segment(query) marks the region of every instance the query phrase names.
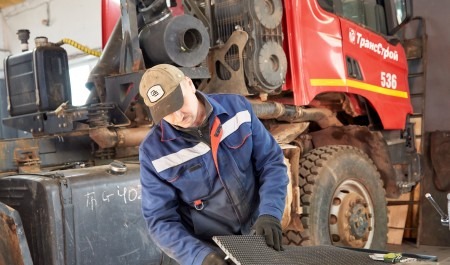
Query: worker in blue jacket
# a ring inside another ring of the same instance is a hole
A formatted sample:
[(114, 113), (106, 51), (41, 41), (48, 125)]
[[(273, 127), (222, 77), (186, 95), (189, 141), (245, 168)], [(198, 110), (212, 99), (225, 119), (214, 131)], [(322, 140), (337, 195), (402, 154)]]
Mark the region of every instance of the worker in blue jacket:
[(264, 235), (268, 245), (277, 250), (281, 250), (282, 232), (280, 223), (285, 205), (286, 188), (288, 181), (287, 171), (281, 149), (253, 112), (250, 104), (244, 97), (237, 95), (206, 95), (197, 91), (191, 79), (187, 77), (176, 67), (164, 63), (148, 69), (141, 79), (139, 91), (149, 109), (155, 125), (140, 146), (141, 181), (142, 187), (142, 211), (147, 224), (150, 237), (166, 254), (181, 264), (221, 265), (226, 264), (223, 253), (213, 244), (212, 236), (249, 234), (253, 230), (259, 235)]

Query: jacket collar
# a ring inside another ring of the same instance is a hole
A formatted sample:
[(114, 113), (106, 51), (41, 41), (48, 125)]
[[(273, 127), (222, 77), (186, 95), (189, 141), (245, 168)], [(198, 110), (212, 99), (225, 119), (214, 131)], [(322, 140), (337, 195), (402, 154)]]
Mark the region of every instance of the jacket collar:
[[(223, 115), (229, 115), (227, 111), (214, 99), (200, 91), (196, 91), (196, 93), (197, 97), (201, 97), (203, 98), (211, 104), (213, 110), (209, 118), (209, 127), (211, 128), (212, 125), (216, 116), (220, 118)], [(175, 128), (164, 120), (163, 118), (159, 124), (157, 129), (161, 130), (161, 142), (174, 140), (181, 137), (181, 136)]]

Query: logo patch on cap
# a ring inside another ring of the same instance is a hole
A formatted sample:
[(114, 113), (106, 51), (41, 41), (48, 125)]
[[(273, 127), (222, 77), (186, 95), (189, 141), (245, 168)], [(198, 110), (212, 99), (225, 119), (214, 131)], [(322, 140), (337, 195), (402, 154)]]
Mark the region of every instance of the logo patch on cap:
[(155, 85), (148, 90), (147, 95), (151, 103), (153, 103), (159, 100), (165, 93), (163, 89), (160, 85)]

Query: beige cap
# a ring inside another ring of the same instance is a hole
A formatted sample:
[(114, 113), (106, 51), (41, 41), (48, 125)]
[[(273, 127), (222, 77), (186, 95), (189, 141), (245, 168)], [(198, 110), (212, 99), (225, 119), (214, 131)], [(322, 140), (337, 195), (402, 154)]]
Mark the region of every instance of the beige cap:
[(145, 104), (149, 107), (152, 118), (155, 123), (159, 123), (162, 118), (180, 109), (183, 105), (183, 96), (180, 83), (184, 78), (183, 72), (176, 67), (168, 64), (160, 64), (148, 69), (142, 76), (139, 88), (140, 94), (144, 100)]

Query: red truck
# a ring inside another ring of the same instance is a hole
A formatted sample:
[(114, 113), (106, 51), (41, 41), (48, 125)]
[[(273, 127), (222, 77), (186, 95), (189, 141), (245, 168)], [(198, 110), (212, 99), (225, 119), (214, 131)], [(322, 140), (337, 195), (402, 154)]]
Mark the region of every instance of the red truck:
[[(0, 201), (19, 212), (34, 264), (171, 264), (169, 259), (146, 237), (145, 223), (140, 218), (140, 191), (138, 167), (135, 163), (139, 144), (153, 124), (138, 92), (139, 81), (145, 69), (160, 63), (173, 63), (195, 81), (199, 90), (208, 93), (237, 93), (247, 96), (255, 112), (283, 149), (290, 178), (285, 212), (282, 223), (285, 244), (304, 245), (332, 244), (338, 246), (381, 249), (386, 245), (388, 226), (387, 197), (396, 197), (414, 187), (422, 176), (422, 160), (415, 146), (415, 137), (410, 117), (413, 112), (408, 84), (408, 67), (405, 52), (396, 33), (412, 16), (411, 0), (248, 0), (198, 0), (168, 1), (162, 0), (120, 1), (120, 6), (111, 0), (102, 0), (105, 48), (87, 83), (92, 93), (85, 106), (71, 107), (65, 51), (52, 43), (18, 55), (12, 55), (5, 60), (6, 93), (8, 113), (3, 119), (3, 125), (33, 133), (33, 138), (2, 139), (0, 146), (12, 156), (0, 163)], [(132, 246), (120, 244), (113, 239), (119, 235), (125, 240), (140, 240)], [(126, 256), (132, 249), (141, 257)], [(41, 231), (35, 228), (36, 221), (42, 226)], [(41, 238), (50, 238), (49, 242), (42, 242)], [(32, 213), (39, 212), (39, 221)]]

